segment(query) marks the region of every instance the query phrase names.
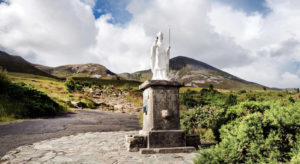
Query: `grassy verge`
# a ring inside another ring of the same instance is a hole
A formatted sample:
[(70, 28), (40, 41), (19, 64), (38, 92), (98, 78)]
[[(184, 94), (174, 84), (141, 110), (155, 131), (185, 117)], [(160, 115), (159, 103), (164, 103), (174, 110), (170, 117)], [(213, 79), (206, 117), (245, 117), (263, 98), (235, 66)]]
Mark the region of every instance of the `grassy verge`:
[(55, 101), (42, 91), (38, 90), (31, 85), (28, 85), (23, 82), (19, 82), (17, 83), (11, 82), (8, 76), (6, 71), (0, 69), (0, 120), (1, 122), (14, 120), (15, 119), (32, 118), (52, 116), (60, 112), (64, 112), (68, 109), (63, 105)]

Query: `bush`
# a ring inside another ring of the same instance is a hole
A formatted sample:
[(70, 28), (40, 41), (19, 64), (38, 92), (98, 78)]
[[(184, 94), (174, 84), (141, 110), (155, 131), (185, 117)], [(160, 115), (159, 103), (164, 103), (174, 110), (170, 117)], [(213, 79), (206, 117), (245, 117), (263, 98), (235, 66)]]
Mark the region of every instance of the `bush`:
[(270, 102), (258, 102), (248, 101), (244, 101), (235, 106), (230, 107), (227, 112), (226, 114), (226, 118), (230, 119), (228, 120), (233, 120), (240, 117), (245, 116), (252, 113), (259, 112), (263, 112), (268, 109), (270, 109)]
[(80, 83), (76, 82), (75, 81), (72, 77), (71, 77), (67, 78), (67, 79), (64, 84), (65, 84), (66, 87), (69, 92), (79, 91), (80, 92), (82, 91), (83, 87)]
[(64, 84), (69, 92), (74, 91), (75, 91), (75, 80), (74, 82), (73, 78), (67, 78), (67, 79)]
[(229, 95), (226, 100), (225, 105), (228, 106), (232, 106), (237, 104), (237, 96), (233, 95), (234, 94), (229, 94)]
[[(220, 136), (218, 131), (223, 124), (227, 122), (227, 120), (225, 117), (226, 113), (226, 109), (222, 107), (214, 106), (201, 106), (203, 107), (198, 107), (194, 109), (184, 112), (182, 112), (181, 117), (181, 128), (186, 131), (186, 132), (192, 134), (192, 133), (201, 134), (197, 131), (200, 129), (212, 130), (212, 131), (214, 135), (214, 140), (218, 141)], [(209, 139), (204, 136), (199, 136), (204, 139)]]
[(67, 79), (64, 84), (69, 92), (71, 92), (75, 91), (75, 85), (76, 85), (74, 80), (72, 79), (74, 78), (67, 78)]
[(89, 98), (85, 98), (84, 100), (83, 98), (81, 102), (86, 105), (84, 105), (84, 106), (91, 109), (96, 109), (96, 105), (94, 101), (93, 100)]
[(188, 89), (187, 91), (181, 94), (180, 95), (180, 103), (184, 105), (188, 108), (191, 108), (196, 106), (197, 104), (196, 100), (194, 100), (192, 93), (193, 95), (193, 91), (192, 91)]
[(0, 68), (0, 84), (3, 83), (7, 83), (9, 80), (7, 75), (7, 71), (1, 68), (3, 67), (0, 67)]
[(212, 87), (208, 89), (204, 88), (200, 91), (199, 99), (200, 98), (199, 104), (203, 106), (205, 105), (222, 106), (225, 104), (225, 97), (226, 97), (225, 95), (221, 93), (216, 90), (212, 89), (214, 88)]
[[(221, 142), (214, 147), (209, 149), (200, 151), (195, 163), (276, 163), (281, 162), (296, 161), (299, 157), (300, 120), (299, 103), (295, 105), (283, 106), (277, 104), (267, 105), (261, 105), (247, 102), (238, 106), (241, 108), (246, 106), (246, 111), (241, 114), (237, 118), (225, 125), (220, 130), (220, 134)], [(243, 111), (243, 109), (239, 109), (239, 111)]]
[(240, 90), (238, 93), (240, 94), (247, 93), (247, 91), (245, 90)]
[(293, 97), (289, 97), (288, 99), (291, 103), (295, 103), (295, 99), (294, 101)]

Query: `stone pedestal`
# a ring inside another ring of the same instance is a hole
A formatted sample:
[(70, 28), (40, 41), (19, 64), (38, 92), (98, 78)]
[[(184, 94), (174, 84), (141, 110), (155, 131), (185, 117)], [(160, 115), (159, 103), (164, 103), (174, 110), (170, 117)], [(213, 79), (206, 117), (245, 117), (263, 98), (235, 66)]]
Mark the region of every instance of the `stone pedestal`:
[(181, 83), (174, 81), (150, 80), (152, 81), (146, 81), (138, 88), (144, 90), (143, 95), (143, 102), (144, 100), (143, 109), (143, 128), (140, 134), (147, 134), (153, 130), (180, 130), (179, 106), (179, 89), (182, 85)]
[(158, 153), (169, 153), (190, 152), (194, 151), (200, 144), (199, 136), (195, 135), (186, 135), (184, 131), (180, 129), (179, 104), (179, 88), (184, 85), (176, 81), (154, 80), (148, 80), (139, 86), (139, 89), (144, 90), (143, 95), (143, 128), (140, 132), (140, 135), (132, 136), (126, 136), (127, 147), (129, 151), (139, 151), (143, 154)]

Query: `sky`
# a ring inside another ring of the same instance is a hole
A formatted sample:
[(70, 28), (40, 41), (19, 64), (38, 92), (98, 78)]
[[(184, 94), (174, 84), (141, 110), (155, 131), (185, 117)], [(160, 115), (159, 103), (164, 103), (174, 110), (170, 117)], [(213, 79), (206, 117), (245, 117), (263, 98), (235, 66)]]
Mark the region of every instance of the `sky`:
[(170, 0), (42, 0), (0, 0), (0, 49), (15, 55), (19, 55), (31, 62), (51, 66), (55, 66), (67, 64), (96, 63), (102, 64), (112, 71), (118, 73), (139, 71), (150, 67), (150, 48), (156, 35), (159, 31), (164, 32), (166, 40), (169, 25), (171, 29), (171, 57), (180, 56), (186, 56), (199, 60), (244, 79), (271, 87), (286, 88), (300, 88), (300, 16), (300, 1), (296, 0)]

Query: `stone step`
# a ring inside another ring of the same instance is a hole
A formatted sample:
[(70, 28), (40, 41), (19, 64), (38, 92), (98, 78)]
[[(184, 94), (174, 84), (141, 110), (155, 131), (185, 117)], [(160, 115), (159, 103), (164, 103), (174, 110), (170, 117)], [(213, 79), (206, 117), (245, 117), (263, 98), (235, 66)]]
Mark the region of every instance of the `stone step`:
[(170, 148), (141, 148), (140, 150), (140, 154), (158, 154), (175, 153), (191, 153), (197, 150), (193, 147), (172, 147)]

